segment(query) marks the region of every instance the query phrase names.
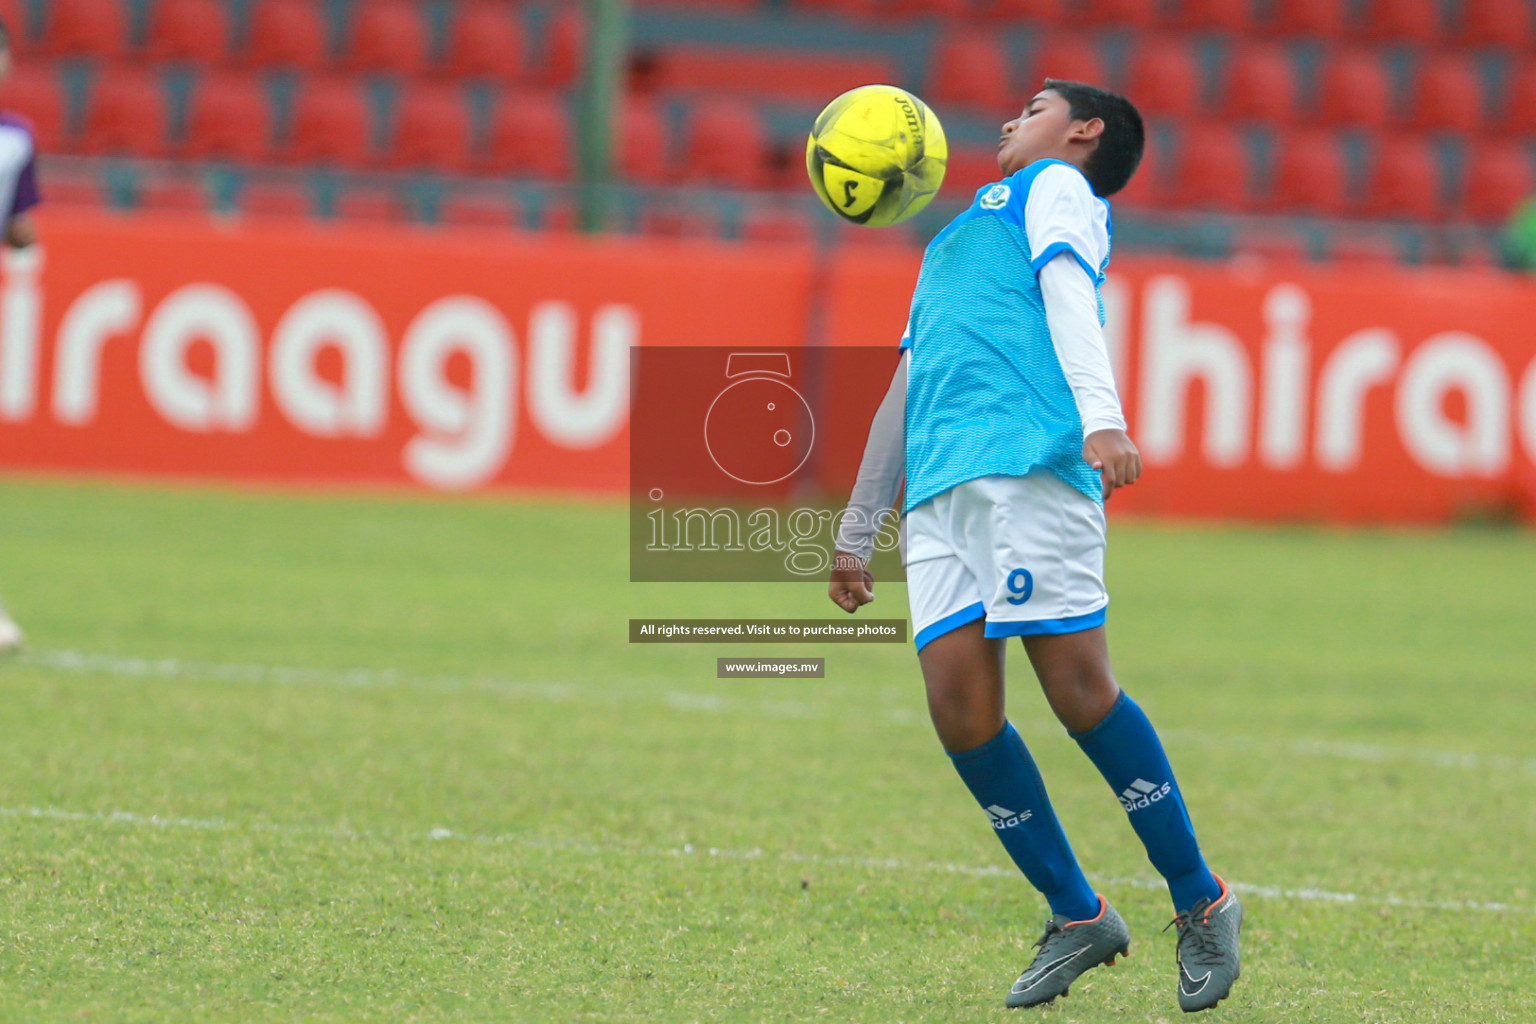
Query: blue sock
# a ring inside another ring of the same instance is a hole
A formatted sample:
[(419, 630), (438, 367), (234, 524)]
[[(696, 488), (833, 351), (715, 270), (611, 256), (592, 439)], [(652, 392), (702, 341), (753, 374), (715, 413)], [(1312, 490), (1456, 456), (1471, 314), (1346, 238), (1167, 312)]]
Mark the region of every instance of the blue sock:
[(1183, 798), (1155, 729), (1141, 708), (1124, 692), (1103, 720), (1089, 732), (1072, 735), (1120, 799), (1155, 868), (1167, 880), (1176, 913), (1189, 910), (1201, 897), (1220, 898), (1220, 887), (1203, 860)]
[(1004, 847), (1031, 884), (1047, 897), (1052, 913), (1076, 921), (1093, 919), (1099, 914), (1099, 901), (1079, 866), (1052, 807), (1040, 775), (1021, 737), (1009, 722), (998, 735), (980, 747), (950, 756), (964, 783), (988, 815)]

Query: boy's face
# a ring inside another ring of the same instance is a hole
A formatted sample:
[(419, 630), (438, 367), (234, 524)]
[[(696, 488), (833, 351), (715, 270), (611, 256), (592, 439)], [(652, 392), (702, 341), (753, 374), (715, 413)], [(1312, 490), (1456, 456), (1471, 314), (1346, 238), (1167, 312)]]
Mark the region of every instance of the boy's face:
[(997, 153), (998, 164), (1005, 175), (1010, 175), (1039, 159), (1058, 158), (1079, 165), (1096, 146), (1098, 135), (1103, 131), (1103, 122), (1097, 118), (1086, 121), (1071, 119), (1069, 102), (1054, 91), (1049, 89), (1040, 92), (1029, 101), (1020, 115), (1003, 125)]

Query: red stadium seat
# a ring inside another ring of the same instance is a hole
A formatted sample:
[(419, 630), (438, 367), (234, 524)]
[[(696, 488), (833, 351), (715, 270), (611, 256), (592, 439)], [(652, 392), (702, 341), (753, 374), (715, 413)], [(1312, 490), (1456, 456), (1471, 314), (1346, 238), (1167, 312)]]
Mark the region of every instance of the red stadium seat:
[(1346, 0), (1284, 0), (1274, 4), (1268, 30), (1276, 34), (1288, 36), (1310, 36), (1325, 39), (1335, 39), (1344, 34)]
[(1163, 167), (1165, 155), (1155, 136), (1147, 140), (1141, 161), (1127, 186), (1109, 199), (1118, 208), (1123, 205), (1128, 208), (1143, 209), (1153, 208), (1163, 205), (1168, 188), (1164, 182)]
[(542, 50), (543, 60), (537, 71), (540, 80), (549, 85), (562, 86), (571, 84), (580, 74), (585, 43), (584, 27), (579, 9), (560, 4), (545, 25)]
[(1241, 120), (1249, 119), (1274, 122), (1287, 121), (1295, 118), (1299, 104), (1299, 78), (1290, 55), (1283, 48), (1270, 44), (1257, 43), (1239, 46), (1232, 51), (1225, 88), (1225, 117)]
[(888, 12), (884, 0), (794, 0), (794, 6), (821, 14), (829, 14), (841, 17), (857, 19), (875, 19), (883, 16)]
[(1035, 44), (1030, 59), (1031, 77), (1026, 80), (1018, 106), (1039, 91), (1043, 79), (1050, 78), (1100, 84), (1108, 79), (1103, 53), (1092, 37), (1064, 34), (1052, 34), (1044, 37)]
[(1068, 6), (1066, 0), (978, 0), (978, 13), (989, 19), (1007, 21), (1021, 21), (1039, 25), (1063, 25), (1068, 19)]
[(1321, 118), (1324, 123), (1332, 125), (1356, 125), (1374, 127), (1385, 125), (1392, 118), (1392, 91), (1387, 69), (1380, 54), (1372, 51), (1348, 49), (1334, 51), (1325, 57), (1320, 78)]
[(630, 96), (625, 99), (619, 114), (618, 135), (615, 148), (617, 168), (624, 177), (641, 183), (659, 183), (671, 177), (672, 162), (666, 121), (660, 108), (655, 102), (641, 97)]
[(99, 180), (93, 174), (81, 175), (59, 176), (50, 177), (46, 183), (46, 201), (51, 206), (88, 207), (105, 207), (108, 203), (107, 195)]
[(1220, 31), (1236, 34), (1247, 34), (1255, 31), (1255, 22), (1251, 0), (1182, 0), (1176, 21), (1177, 26), (1187, 31)]
[(1451, 232), (1441, 238), (1436, 259), (1451, 265), (1467, 268), (1492, 269), (1500, 266), (1502, 255), (1500, 242), (1495, 238), (1481, 232)]
[[(967, 20), (977, 13), (974, 0), (893, 0), (888, 9), (893, 13), (905, 16), (930, 17), (943, 21), (952, 22)], [(752, 6), (757, 0), (736, 0), (737, 6)]]
[[(1011, 109), (1018, 100), (1010, 86), (1012, 63), (1000, 40), (994, 34), (974, 31), (950, 33), (936, 45), (927, 89), (932, 102), (976, 107), (999, 113)], [(888, 77), (869, 77), (865, 81), (889, 81)]]
[(742, 239), (757, 242), (795, 243), (811, 243), (815, 236), (815, 224), (803, 210), (794, 208), (776, 209), (751, 209), (743, 218)]
[(1195, 56), (1182, 41), (1143, 36), (1136, 44), (1130, 64), (1126, 93), (1145, 115), (1189, 116), (1195, 112), (1201, 101), (1200, 72)]
[[(631, 67), (632, 83), (643, 91), (683, 92), (716, 95), (724, 93), (744, 94), (753, 98), (813, 101), (819, 106), (844, 91), (863, 84), (893, 81), (899, 76), (892, 62), (881, 54), (845, 53), (822, 55), (758, 48), (678, 45), (638, 54)], [(1006, 76), (998, 83), (1006, 88)]]
[(30, 4), (24, 0), (0, 0), (0, 16), (11, 33), (10, 46), (14, 53), (25, 55), (31, 47), (32, 40), (30, 10)]
[(807, 181), (804, 144), (797, 139), (772, 139), (769, 144), (768, 163), (765, 172), (764, 188), (803, 196)]
[(1459, 14), (1453, 35), (1461, 45), (1507, 47), (1516, 51), (1529, 51), (1536, 43), (1536, 14), (1528, 0), (1461, 0)]
[(690, 118), (683, 167), (683, 177), (694, 181), (749, 188), (764, 184), (768, 164), (769, 140), (754, 108), (744, 102), (711, 98), (696, 105)]
[(249, 74), (226, 73), (207, 77), (200, 81), (191, 96), (183, 155), (194, 159), (246, 161), (261, 161), (268, 158), (272, 150), (272, 119), (264, 84)]
[(1504, 94), (1501, 126), (1505, 132), (1523, 136), (1536, 135), (1536, 59), (1529, 59), (1513, 70), (1507, 81), (1507, 87)]
[(1392, 136), (1376, 144), (1362, 209), (1368, 215), (1417, 220), (1433, 220), (1439, 218), (1444, 211), (1437, 158), (1429, 141), (1421, 136)]
[(427, 27), (420, 8), (413, 0), (370, 0), (356, 7), (344, 59), (348, 66), (355, 71), (416, 75), (425, 67), (427, 56)]
[(1226, 125), (1208, 123), (1196, 125), (1185, 133), (1178, 154), (1176, 183), (1169, 198), (1179, 207), (1241, 212), (1254, 204), (1250, 187), (1251, 171), (1247, 145), (1242, 133)]
[(500, 81), (517, 81), (526, 75), (523, 23), (516, 10), (494, 0), (459, 5), (449, 29), (443, 71), (450, 76), (463, 79), (488, 79)]
[(539, 213), (539, 230), (546, 232), (573, 232), (578, 226), (576, 219), (576, 206), (569, 200), (547, 200)]
[(720, 9), (727, 9), (748, 11), (760, 6), (760, 0), (635, 0), (635, 6), (679, 7), (696, 8), (707, 10)]
[(713, 210), (683, 201), (675, 203), (648, 204), (642, 209), (636, 226), (640, 234), (655, 237), (682, 238), (719, 238), (723, 232), (719, 217)]
[(427, 169), (454, 172), (467, 171), (470, 160), (471, 123), (464, 96), (459, 87), (452, 85), (416, 85), (405, 92), (395, 117), (395, 137), (390, 156), (392, 165), (406, 169)]
[(20, 115), (26, 119), (33, 131), (37, 149), (45, 153), (61, 148), (65, 143), (66, 110), (62, 85), (57, 70), (50, 65), (24, 64), (16, 70), (0, 89), (0, 109)]
[(1265, 224), (1258, 226), (1239, 226), (1236, 230), (1232, 248), (1232, 259), (1239, 260), (1291, 263), (1311, 260), (1311, 244), (1308, 234), (1297, 225), (1282, 222)]
[(1435, 43), (1440, 37), (1439, 13), (1437, 0), (1370, 0), (1358, 36), (1374, 42), (1391, 42), (1427, 45)]
[(126, 13), (120, 0), (52, 0), (46, 7), (43, 42), (45, 51), (61, 56), (115, 57), (123, 53), (127, 43), (127, 28)]
[(85, 132), (81, 141), (83, 150), (94, 154), (130, 155), (151, 157), (164, 155), (167, 147), (168, 112), (166, 98), (157, 74), (135, 68), (114, 67), (98, 77), (93, 84), (87, 109)]
[(1464, 267), (1476, 267), (1484, 269), (1505, 269), (1506, 255), (1501, 241), (1479, 235), (1469, 238), (1463, 237), (1460, 244), (1449, 253), (1447, 258)]
[(439, 222), (446, 226), (490, 228), (513, 230), (521, 227), (521, 210), (515, 199), (510, 196), (490, 196), (454, 194), (444, 199), (439, 210)]
[(160, 211), (189, 212), (206, 212), (210, 207), (210, 197), (204, 188), (195, 182), (152, 179), (139, 187), (137, 191), (137, 204), (138, 208)]
[(1358, 228), (1349, 228), (1334, 232), (1329, 249), (1329, 257), (1333, 262), (1372, 266), (1389, 266), (1401, 262), (1398, 246), (1390, 235), (1377, 230), (1362, 230)]
[(334, 213), (340, 220), (364, 222), (401, 222), (407, 220), (407, 211), (395, 190), (383, 187), (353, 185), (342, 190), (336, 199)]
[(1300, 129), (1281, 134), (1276, 146), (1277, 163), (1273, 188), (1267, 205), (1275, 209), (1289, 212), (1337, 215), (1344, 213), (1348, 205), (1346, 167), (1337, 140), (1331, 132), (1308, 129)]
[(551, 179), (562, 179), (569, 176), (571, 169), (571, 150), (565, 105), (557, 95), (549, 93), (507, 93), (501, 96), (492, 127), (489, 146), (480, 163), (487, 170), (500, 173), (511, 173)]
[(308, 189), (298, 183), (274, 181), (252, 183), (245, 186), (240, 196), (239, 205), (241, 213), (249, 217), (259, 219), (276, 218), (281, 219), (306, 218), (314, 214), (312, 198)]
[(358, 168), (369, 163), (371, 144), (368, 109), (360, 84), (352, 79), (312, 78), (303, 83), (295, 105), (291, 135), (281, 156), (288, 161)]
[(998, 165), (994, 148), (952, 146), (946, 168), (946, 173), (943, 185), (944, 193), (957, 199), (970, 200), (976, 191), (983, 186), (1000, 180), (1003, 175)]
[(1481, 144), (1469, 153), (1465, 182), (1460, 207), (1473, 220), (1502, 222), (1522, 200), (1536, 192), (1536, 171), (1533, 167), (1531, 153), (1525, 145), (1507, 141), (1498, 141)]
[(327, 28), (318, 5), (312, 0), (259, 0), (250, 15), (249, 43), (246, 58), (252, 65), (265, 68), (285, 68), (311, 70), (321, 67), (327, 61)]
[(574, 231), (578, 226), (577, 212), (574, 206), (567, 198), (550, 198), (545, 200), (539, 212), (538, 221), (538, 228), (543, 231), (564, 233)]
[(1430, 56), (1421, 62), (1414, 79), (1408, 121), (1411, 126), (1426, 130), (1446, 130), (1471, 133), (1484, 125), (1484, 106), (1481, 76), (1472, 57), (1462, 54), (1441, 53)]
[(223, 61), (228, 53), (230, 28), (225, 6), (220, 0), (158, 0), (152, 9), (145, 54), (152, 61), (211, 63)]
[(664, 61), (664, 52), (649, 47), (642, 47), (632, 50), (627, 54), (623, 90), (627, 93), (652, 94), (658, 92), (661, 84), (661, 76), (671, 70)]
[(858, 226), (836, 219), (833, 224), (832, 232), (837, 245), (858, 248), (889, 249), (911, 249), (914, 245), (910, 225), (905, 223), (879, 227)]
[(1126, 29), (1145, 30), (1152, 27), (1158, 16), (1158, 4), (1153, 0), (1088, 0), (1081, 9), (1083, 23), (1108, 29)]

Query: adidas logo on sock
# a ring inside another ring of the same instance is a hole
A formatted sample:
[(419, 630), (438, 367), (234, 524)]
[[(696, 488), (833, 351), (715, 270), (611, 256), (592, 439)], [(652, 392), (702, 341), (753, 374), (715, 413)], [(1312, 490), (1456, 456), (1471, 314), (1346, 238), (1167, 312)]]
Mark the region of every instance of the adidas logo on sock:
[(1132, 812), (1145, 808), (1167, 796), (1171, 791), (1171, 783), (1155, 784), (1138, 778), (1120, 793), (1120, 801), (1127, 812)]
[(991, 805), (985, 809), (994, 828), (1000, 830), (1019, 824), (1027, 820), (1033, 815), (1028, 809), (1020, 814), (998, 805)]

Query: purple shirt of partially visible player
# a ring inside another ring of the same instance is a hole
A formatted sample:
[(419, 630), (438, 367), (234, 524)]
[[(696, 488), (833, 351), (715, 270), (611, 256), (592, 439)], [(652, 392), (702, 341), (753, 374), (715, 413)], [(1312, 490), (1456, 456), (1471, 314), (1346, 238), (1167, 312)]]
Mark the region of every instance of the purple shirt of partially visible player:
[(10, 113), (0, 113), (0, 210), (4, 210), (6, 220), (27, 212), (41, 201), (36, 172), (36, 148), (30, 123), (23, 117)]

